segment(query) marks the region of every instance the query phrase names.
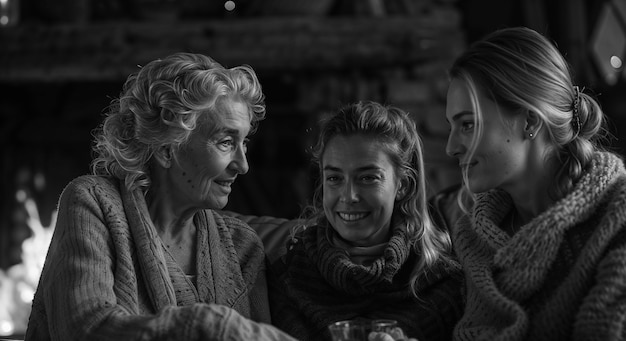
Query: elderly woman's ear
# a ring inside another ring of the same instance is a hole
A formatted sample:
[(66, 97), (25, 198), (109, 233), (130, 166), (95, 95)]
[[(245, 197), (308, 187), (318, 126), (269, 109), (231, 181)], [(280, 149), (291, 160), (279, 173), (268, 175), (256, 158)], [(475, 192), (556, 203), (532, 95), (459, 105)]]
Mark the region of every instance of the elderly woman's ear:
[(154, 154), (154, 156), (159, 165), (160, 165), (164, 168), (169, 168), (171, 165), (172, 155), (172, 151), (171, 147), (166, 145), (167, 146), (162, 146), (157, 149), (157, 150)]

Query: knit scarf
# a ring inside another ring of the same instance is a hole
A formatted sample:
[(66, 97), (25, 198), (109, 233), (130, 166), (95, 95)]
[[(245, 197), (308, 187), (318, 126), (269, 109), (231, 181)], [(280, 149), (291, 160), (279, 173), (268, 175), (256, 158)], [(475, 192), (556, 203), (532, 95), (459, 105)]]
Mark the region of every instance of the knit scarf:
[[(478, 195), (470, 220), (465, 217), (455, 230), (454, 246), (466, 273), (468, 284), (468, 299), (465, 314), (456, 328), (455, 337), (459, 339), (520, 340), (526, 337), (530, 318), (523, 304), (541, 289), (554, 263), (566, 233), (574, 227), (588, 221), (601, 205), (606, 205), (604, 197), (611, 195), (611, 185), (625, 173), (622, 161), (611, 153), (597, 153), (594, 157), (589, 170), (575, 185), (570, 193), (524, 226), (512, 238), (500, 227), (512, 208), (512, 201), (509, 195), (499, 190), (494, 190)], [(591, 235), (588, 245), (605, 245), (618, 233), (622, 226), (611, 222), (614, 217), (604, 217), (594, 229), (602, 232)], [(608, 212), (622, 212), (623, 208), (619, 209)], [(562, 304), (575, 304), (574, 300)], [(573, 311), (577, 308), (573, 306), (569, 308)]]
[[(437, 314), (430, 311), (434, 308), (412, 296), (409, 287), (409, 277), (418, 257), (411, 250), (409, 240), (404, 229), (399, 227), (394, 228), (390, 239), (383, 255), (367, 266), (354, 264), (345, 250), (332, 245), (327, 234), (336, 233), (332, 228), (324, 226), (314, 226), (306, 228), (291, 247), (286, 275), (284, 279), (286, 294), (306, 322), (307, 327), (296, 325), (299, 324), (285, 315), (292, 314), (286, 310), (280, 313), (284, 328), (288, 329), (294, 336), (307, 339), (313, 335), (315, 340), (329, 340), (327, 325), (338, 320), (361, 318), (368, 319), (395, 319), (411, 337), (418, 337), (423, 335), (418, 323), (431, 314), (435, 320)], [(429, 277), (425, 276), (418, 281), (421, 290), (445, 278), (449, 278), (450, 273), (444, 270), (432, 272)]]

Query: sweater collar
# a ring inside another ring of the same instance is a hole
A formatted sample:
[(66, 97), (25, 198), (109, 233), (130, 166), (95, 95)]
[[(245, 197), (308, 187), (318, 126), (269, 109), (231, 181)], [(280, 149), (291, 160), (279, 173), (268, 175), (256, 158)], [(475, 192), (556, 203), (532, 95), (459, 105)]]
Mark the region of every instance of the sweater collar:
[(310, 259), (316, 262), (321, 274), (329, 284), (337, 289), (345, 292), (362, 293), (374, 292), (386, 287), (388, 288), (396, 286), (394, 278), (406, 261), (410, 254), (410, 244), (405, 229), (395, 225), (390, 239), (382, 255), (367, 266), (356, 264), (352, 262), (347, 251), (332, 244), (329, 240), (328, 234), (334, 232), (331, 227), (318, 226), (306, 229), (303, 240), (305, 251)]
[(383, 255), (385, 250), (387, 246), (387, 242), (375, 245), (369, 246), (354, 246), (349, 244), (336, 233), (330, 233), (329, 240), (332, 245), (346, 250), (349, 256), (353, 263), (360, 265), (368, 266), (369, 265)]
[[(589, 219), (603, 201), (602, 197), (607, 194), (607, 190), (618, 177), (625, 174), (623, 163), (617, 156), (609, 153), (596, 153), (589, 169), (575, 185), (571, 192), (548, 209), (522, 227), (514, 236), (510, 237), (498, 226), (511, 209), (512, 203), (510, 196), (502, 191), (495, 190), (478, 195), (473, 212), (473, 225), (477, 234), (494, 252), (493, 264), (494, 270), (502, 278), (507, 278), (502, 284), (503, 290), (520, 299), (530, 294), (542, 281), (554, 260), (566, 232), (574, 226)], [(527, 290), (520, 290), (520, 282), (525, 282)], [(506, 290), (507, 284), (511, 284), (511, 290)]]
[(156, 310), (158, 311), (168, 306), (176, 305), (176, 296), (168, 272), (167, 264), (160, 240), (155, 228), (149, 215), (144, 196), (139, 189), (129, 190), (120, 182), (120, 191), (130, 230), (137, 249), (137, 256), (142, 274), (144, 276), (149, 296)]
[[(194, 220), (198, 228), (197, 242), (198, 240), (197, 269), (198, 273), (197, 282), (198, 289), (193, 291), (195, 300), (232, 306), (239, 300), (242, 292), (246, 286), (231, 236), (223, 217), (211, 210), (198, 212)], [(164, 307), (177, 305), (177, 298), (170, 274), (171, 270), (180, 278), (184, 278), (184, 273), (171, 256), (166, 257), (165, 248), (150, 217), (143, 193), (138, 189), (131, 191), (121, 184), (120, 188), (124, 207), (132, 236), (137, 248), (137, 254), (139, 265), (147, 287), (148, 293), (156, 311), (161, 311)]]

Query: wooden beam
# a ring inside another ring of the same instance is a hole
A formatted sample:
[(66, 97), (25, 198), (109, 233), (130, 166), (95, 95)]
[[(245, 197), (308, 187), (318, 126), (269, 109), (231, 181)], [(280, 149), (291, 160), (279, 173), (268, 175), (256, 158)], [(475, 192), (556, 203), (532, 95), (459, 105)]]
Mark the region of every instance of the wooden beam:
[(428, 15), (411, 17), (384, 18), (277, 18), (224, 20), (201, 22), (174, 22), (162, 24), (146, 23), (95, 23), (86, 25), (28, 26), (9, 27), (0, 31), (0, 82), (96, 80), (118, 80), (137, 70), (137, 66), (178, 51), (203, 53), (211, 56), (226, 66), (249, 64), (261, 72), (310, 70), (315, 71), (342, 68), (367, 68), (387, 65), (412, 63), (429, 58), (445, 58), (454, 55), (465, 42), (460, 29), (460, 14), (454, 9), (433, 9)]

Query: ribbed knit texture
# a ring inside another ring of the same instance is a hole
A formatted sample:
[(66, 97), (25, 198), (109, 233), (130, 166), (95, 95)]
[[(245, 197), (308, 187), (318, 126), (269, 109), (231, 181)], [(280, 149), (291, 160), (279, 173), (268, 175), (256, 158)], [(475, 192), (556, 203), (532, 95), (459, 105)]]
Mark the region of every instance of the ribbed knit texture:
[(64, 190), (60, 198), (57, 224), (34, 300), (25, 340), (247, 340), (252, 339), (265, 340), (288, 339), (288, 337), (267, 324), (251, 322), (248, 317), (256, 321), (269, 323), (269, 308), (265, 278), (265, 258), (261, 242), (253, 230), (236, 218), (222, 216), (210, 210), (200, 212), (193, 218), (197, 228), (197, 286), (191, 282), (164, 247), (149, 217), (144, 197), (139, 191), (129, 192), (115, 180), (94, 176), (83, 176), (72, 181)]
[(327, 327), (332, 322), (349, 319), (396, 319), (409, 336), (425, 340), (449, 340), (454, 325), (462, 313), (460, 268), (453, 266), (446, 268), (438, 266), (419, 279), (419, 300), (410, 294), (408, 285), (410, 273), (418, 257), (410, 250), (405, 230), (396, 227), (382, 257), (366, 267), (352, 263), (346, 251), (331, 244), (327, 236), (327, 227), (313, 226), (303, 231), (288, 248), (287, 256), (273, 264), (270, 279), (270, 301), (272, 305), (272, 318), (275, 325), (300, 340), (331, 340)]
[(597, 153), (588, 172), (578, 182), (572, 192), (527, 224), (511, 237), (500, 228), (503, 220), (511, 210), (512, 202), (507, 193), (495, 190), (479, 195), (470, 218), (464, 217), (455, 228), (453, 244), (466, 274), (467, 286), (467, 303), (464, 316), (455, 329), (455, 340), (625, 340), (626, 336), (626, 177), (622, 160), (610, 153)]

